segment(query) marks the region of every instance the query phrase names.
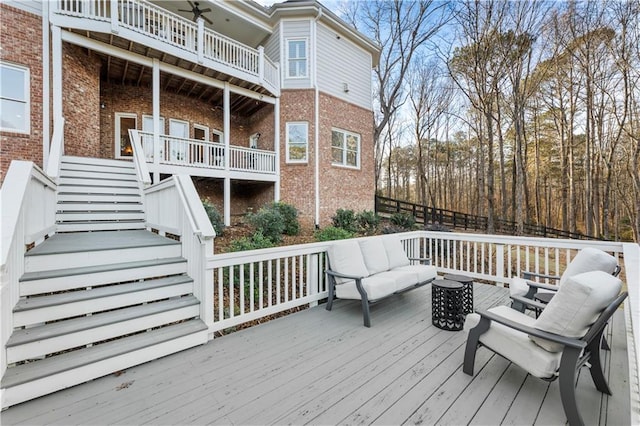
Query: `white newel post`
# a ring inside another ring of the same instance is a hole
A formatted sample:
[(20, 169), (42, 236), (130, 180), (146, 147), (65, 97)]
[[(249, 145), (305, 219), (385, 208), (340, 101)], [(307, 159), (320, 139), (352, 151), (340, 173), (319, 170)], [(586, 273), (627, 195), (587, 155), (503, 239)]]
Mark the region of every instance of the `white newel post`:
[(199, 63), (203, 63), (204, 57), (204, 19), (200, 16), (197, 20), (197, 45), (196, 45), (198, 60)]
[(152, 86), (153, 94), (152, 92), (153, 126), (153, 161), (154, 165), (153, 182), (156, 183), (159, 181), (159, 168), (161, 152), (160, 131), (160, 73), (159, 60), (155, 58), (153, 59), (152, 78)]
[(496, 280), (498, 286), (504, 287), (505, 268), (504, 263), (504, 254), (505, 244), (496, 244), (496, 268), (495, 275), (498, 279)]
[(118, 4), (118, 0), (110, 0), (110, 7), (111, 25), (111, 29), (112, 33), (117, 34), (119, 30), (119, 17)]
[[(308, 296), (317, 295), (320, 291), (320, 273), (321, 273), (319, 265), (320, 258), (318, 254), (311, 254), (307, 256), (307, 270)], [(309, 305), (311, 307), (317, 306), (319, 302), (315, 301), (310, 302)]]

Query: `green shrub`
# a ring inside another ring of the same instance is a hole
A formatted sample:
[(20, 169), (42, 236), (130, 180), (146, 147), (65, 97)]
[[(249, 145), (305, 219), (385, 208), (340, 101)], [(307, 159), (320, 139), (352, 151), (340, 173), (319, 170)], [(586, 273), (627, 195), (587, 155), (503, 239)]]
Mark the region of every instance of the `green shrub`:
[(314, 234), (315, 240), (319, 242), (337, 240), (346, 239), (354, 237), (354, 233), (346, 230), (345, 229), (332, 226), (330, 226), (317, 231)]
[(365, 234), (370, 235), (374, 234), (377, 230), (380, 220), (379, 216), (375, 212), (366, 210), (357, 214), (356, 218), (359, 228), (359, 230)]
[(275, 209), (267, 207), (262, 207), (257, 213), (248, 215), (247, 218), (248, 222), (255, 228), (256, 232), (260, 232), (264, 237), (268, 239), (273, 243), (281, 241), (285, 225), (282, 215)]
[(222, 215), (218, 211), (215, 206), (206, 200), (201, 200), (206, 213), (217, 235), (218, 236), (222, 236), (224, 232), (224, 223)]
[(284, 222), (284, 229), (283, 233), (286, 235), (298, 235), (300, 231), (300, 227), (298, 219), (298, 213), (297, 209), (293, 206), (289, 204), (282, 202), (273, 202), (270, 207), (278, 211), (282, 217)]
[(358, 226), (355, 214), (353, 210), (345, 209), (337, 209), (335, 216), (332, 217), (333, 227), (340, 228), (349, 232), (354, 233), (358, 232)]
[(406, 230), (410, 230), (414, 228), (415, 223), (415, 219), (412, 215), (405, 213), (394, 213), (390, 218), (390, 222), (394, 225), (398, 226)]
[(269, 238), (265, 237), (261, 231), (256, 231), (252, 236), (240, 238), (231, 242), (230, 247), (230, 251), (234, 252), (252, 250), (266, 248), (270, 248), (274, 246), (273, 242)]

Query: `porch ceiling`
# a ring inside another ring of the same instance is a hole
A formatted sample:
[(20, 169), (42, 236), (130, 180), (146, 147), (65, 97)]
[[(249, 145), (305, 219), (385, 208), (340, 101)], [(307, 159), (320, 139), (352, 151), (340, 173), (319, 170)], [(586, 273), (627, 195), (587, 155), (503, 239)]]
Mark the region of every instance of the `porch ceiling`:
[[(200, 65), (112, 34), (95, 33), (82, 31), (75, 32), (89, 38), (111, 45), (120, 49), (143, 55), (149, 58), (156, 58), (162, 62), (212, 78), (222, 81), (227, 81), (232, 84), (261, 94), (270, 95), (267, 90), (258, 85), (242, 80), (221, 72)], [(142, 65), (96, 51), (91, 51), (92, 54), (100, 58), (102, 62), (101, 75), (102, 80), (117, 83), (152, 88), (152, 69)], [(209, 103), (215, 108), (222, 108), (223, 90), (199, 83), (179, 76), (161, 72), (160, 79), (161, 90), (191, 97)], [(254, 114), (267, 105), (266, 103), (231, 93), (231, 114), (247, 117)]]

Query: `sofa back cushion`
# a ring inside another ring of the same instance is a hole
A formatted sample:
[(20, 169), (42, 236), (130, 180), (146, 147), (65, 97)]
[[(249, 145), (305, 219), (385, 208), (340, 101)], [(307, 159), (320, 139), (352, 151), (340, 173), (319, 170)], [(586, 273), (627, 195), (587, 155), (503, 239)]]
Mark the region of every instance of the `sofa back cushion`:
[(359, 241), (360, 248), (367, 269), (370, 275), (389, 270), (389, 262), (384, 245), (380, 236)]
[(389, 236), (382, 237), (382, 239), (388, 260), (389, 264), (389, 269), (391, 269), (402, 266), (406, 266), (410, 264), (410, 262), (405, 252), (400, 238), (396, 236), (391, 235)]
[(596, 271), (602, 271), (612, 275), (617, 266), (617, 262), (616, 258), (601, 250), (594, 248), (588, 247), (579, 251), (572, 261), (567, 266), (560, 279), (559, 285), (562, 286), (567, 281), (569, 277), (577, 275), (585, 272)]
[[(622, 287), (622, 282), (617, 278), (603, 271), (591, 271), (569, 277), (554, 296), (535, 322), (534, 327), (541, 330), (568, 337), (581, 338), (586, 334), (589, 328), (598, 318), (604, 310), (618, 295)], [(532, 337), (533, 341), (550, 352), (558, 352), (564, 349), (562, 345), (543, 339)]]
[[(332, 244), (328, 249), (328, 254), (331, 270), (340, 273), (353, 276), (366, 277), (370, 275), (365, 264), (358, 242), (353, 240), (347, 240)], [(351, 280), (349, 279), (336, 277), (336, 282), (340, 284)]]

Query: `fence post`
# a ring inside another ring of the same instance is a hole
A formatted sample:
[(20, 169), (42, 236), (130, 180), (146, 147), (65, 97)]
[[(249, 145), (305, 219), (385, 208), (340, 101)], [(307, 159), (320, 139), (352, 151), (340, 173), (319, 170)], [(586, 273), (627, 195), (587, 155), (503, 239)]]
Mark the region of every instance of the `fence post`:
[[(320, 259), (318, 254), (312, 254), (307, 257), (308, 284), (308, 296), (314, 295), (320, 293), (320, 274), (323, 272), (320, 270), (319, 263)], [(309, 303), (309, 307), (313, 307), (318, 305), (318, 301), (314, 301)]]

